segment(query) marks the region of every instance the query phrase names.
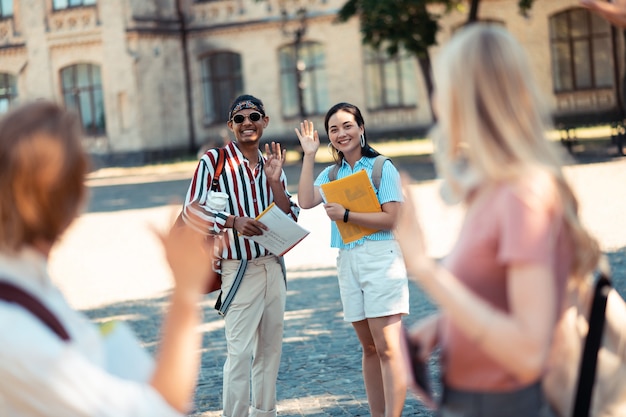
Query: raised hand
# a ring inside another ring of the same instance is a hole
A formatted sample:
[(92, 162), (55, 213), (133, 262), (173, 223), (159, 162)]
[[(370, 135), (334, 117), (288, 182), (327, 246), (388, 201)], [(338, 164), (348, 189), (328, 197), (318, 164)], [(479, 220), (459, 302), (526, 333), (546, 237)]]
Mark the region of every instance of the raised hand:
[(200, 296), (207, 285), (206, 281), (211, 267), (213, 252), (212, 245), (207, 245), (206, 238), (206, 234), (200, 232), (196, 229), (183, 223), (182, 225), (174, 227), (167, 232), (153, 229), (163, 248), (166, 259), (171, 269), (177, 290), (188, 294)]
[(315, 155), (320, 145), (319, 137), (317, 130), (314, 130), (314, 126), (312, 121), (303, 120), (300, 124), (300, 131), (296, 127), (295, 132), (300, 142), (303, 151), (305, 155)]
[(609, 22), (614, 25), (621, 28), (626, 28), (626, 0), (614, 0), (607, 2), (604, 0), (580, 0), (580, 5), (596, 13), (604, 18)]
[(264, 165), (264, 171), (269, 181), (279, 181), (282, 173), (282, 168), (286, 158), (286, 150), (281, 151), (281, 147), (279, 143), (272, 142), (270, 147), (270, 143), (265, 145), (266, 161)]
[(432, 260), (427, 254), (424, 236), (417, 214), (410, 186), (410, 179), (406, 173), (401, 173), (403, 192), (405, 197), (394, 230), (394, 235), (400, 247), (409, 275), (419, 280), (421, 271), (431, 266)]

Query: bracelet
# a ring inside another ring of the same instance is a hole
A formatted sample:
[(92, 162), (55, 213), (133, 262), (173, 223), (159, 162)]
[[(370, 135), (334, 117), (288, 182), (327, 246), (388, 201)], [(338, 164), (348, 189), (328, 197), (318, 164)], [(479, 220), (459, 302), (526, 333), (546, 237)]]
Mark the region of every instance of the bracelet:
[(233, 215), (233, 219), (232, 228), (233, 230), (237, 230), (235, 228), (235, 224), (237, 216)]
[(349, 213), (350, 211), (349, 209), (345, 209), (344, 215), (343, 218), (343, 222), (346, 223), (348, 222)]

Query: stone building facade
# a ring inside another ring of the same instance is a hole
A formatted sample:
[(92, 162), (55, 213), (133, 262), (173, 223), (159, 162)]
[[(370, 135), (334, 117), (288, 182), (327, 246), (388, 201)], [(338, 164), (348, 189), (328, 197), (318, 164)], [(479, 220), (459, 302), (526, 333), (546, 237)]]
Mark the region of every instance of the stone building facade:
[[(415, 58), (405, 53), (392, 57), (362, 45), (358, 19), (336, 23), (336, 13), (345, 0), (0, 0), (0, 114), (20, 102), (41, 98), (54, 99), (79, 112), (87, 136), (86, 143), (92, 153), (108, 164), (135, 164), (182, 152), (192, 152), (206, 143), (218, 144), (229, 137), (226, 125), (228, 103), (239, 93), (250, 93), (263, 99), (271, 122), (263, 138), (284, 141), (295, 148), (294, 129), (304, 115), (322, 129), (324, 112), (338, 101), (349, 101), (362, 108), (370, 135), (415, 136), (429, 126), (432, 120), (425, 85)], [(558, 121), (612, 120), (620, 116), (623, 69), (623, 38), (606, 23), (578, 7), (578, 0), (536, 0), (528, 17), (519, 14), (516, 0), (481, 0), (479, 19), (503, 25), (522, 42), (531, 58), (534, 72)], [(467, 18), (467, 7), (443, 15), (437, 44), (444, 44)], [(432, 47), (431, 56), (435, 57), (438, 47)], [(433, 7), (432, 13), (444, 12)]]

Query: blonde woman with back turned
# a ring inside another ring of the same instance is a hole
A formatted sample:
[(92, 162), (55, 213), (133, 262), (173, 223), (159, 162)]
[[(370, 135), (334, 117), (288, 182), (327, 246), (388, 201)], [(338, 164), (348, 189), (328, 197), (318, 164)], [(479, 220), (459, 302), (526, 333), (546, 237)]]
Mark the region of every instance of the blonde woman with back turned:
[(583, 228), (578, 216), (577, 202), (563, 175), (557, 151), (545, 137), (546, 122), (527, 59), (519, 43), (503, 28), (477, 24), (460, 30), (441, 51), (434, 66), (436, 90), (433, 99), (439, 123), (431, 134), (436, 145), (436, 166), (442, 178), (442, 196), (449, 202), (461, 202), (466, 208), (464, 221), (455, 245), (440, 265), (427, 255), (423, 236), (407, 182), (404, 187), (407, 197), (395, 230), (410, 276), (439, 305), (439, 312), (417, 323), (409, 332), (410, 339), (421, 346), (424, 359), (437, 346), (441, 347), (443, 392), (439, 411), (441, 416), (519, 417), (550, 416), (550, 410), (543, 396), (540, 383), (550, 348), (552, 336), (568, 281), (581, 279), (595, 267), (600, 255), (597, 243)]

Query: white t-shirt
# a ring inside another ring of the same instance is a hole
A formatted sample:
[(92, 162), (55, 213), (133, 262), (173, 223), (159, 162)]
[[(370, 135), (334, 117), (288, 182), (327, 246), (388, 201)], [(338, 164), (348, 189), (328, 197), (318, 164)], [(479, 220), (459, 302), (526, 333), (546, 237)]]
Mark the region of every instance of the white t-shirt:
[(72, 308), (51, 281), (47, 272), (47, 259), (33, 249), (27, 249), (17, 255), (0, 253), (0, 279), (14, 284), (31, 293), (49, 309), (64, 326), (72, 340), (64, 342), (35, 316), (24, 308), (16, 304), (0, 301), (0, 416), (39, 417), (43, 416), (134, 417), (181, 417), (149, 383), (122, 379), (105, 370), (106, 355), (103, 339), (97, 327), (85, 316)]

